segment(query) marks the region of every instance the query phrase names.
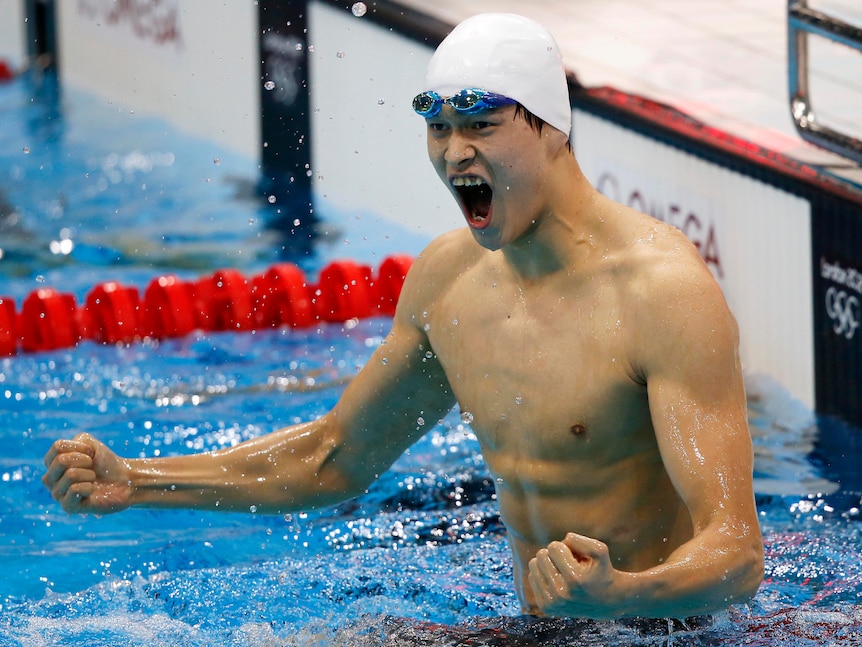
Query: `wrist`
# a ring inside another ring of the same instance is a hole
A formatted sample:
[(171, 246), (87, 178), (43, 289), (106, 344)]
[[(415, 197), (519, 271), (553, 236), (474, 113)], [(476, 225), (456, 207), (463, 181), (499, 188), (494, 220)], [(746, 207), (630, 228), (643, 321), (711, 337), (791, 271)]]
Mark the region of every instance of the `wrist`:
[(127, 459), (127, 466), (130, 506), (184, 507), (201, 496), (193, 496), (192, 492), (203, 493), (207, 488), (203, 476), (185, 465), (184, 456), (159, 459)]
[(649, 595), (643, 589), (643, 577), (636, 573), (625, 571), (616, 571), (613, 581), (613, 589), (611, 595), (612, 605), (615, 610), (615, 618), (644, 616), (644, 601), (649, 599)]

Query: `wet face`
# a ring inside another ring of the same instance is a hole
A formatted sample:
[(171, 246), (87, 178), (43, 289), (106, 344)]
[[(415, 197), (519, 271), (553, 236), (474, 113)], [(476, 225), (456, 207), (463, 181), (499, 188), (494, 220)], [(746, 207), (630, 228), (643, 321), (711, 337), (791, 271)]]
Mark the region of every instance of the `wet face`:
[(538, 134), (521, 116), (516, 116), (516, 106), (508, 106), (470, 115), (459, 113), (449, 106), (444, 106), (439, 114), (427, 120), (427, 145), (430, 159), (439, 176), (455, 197), (476, 240), (487, 249), (496, 250), (520, 239), (538, 223), (546, 209), (544, 183), (548, 171), (556, 138)]

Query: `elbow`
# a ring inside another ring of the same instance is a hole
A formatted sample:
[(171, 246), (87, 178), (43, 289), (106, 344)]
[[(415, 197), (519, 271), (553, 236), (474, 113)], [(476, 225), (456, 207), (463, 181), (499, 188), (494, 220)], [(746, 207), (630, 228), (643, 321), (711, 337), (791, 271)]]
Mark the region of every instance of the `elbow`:
[(368, 489), (375, 477), (366, 473), (366, 470), (362, 469), (363, 463), (350, 456), (348, 452), (341, 444), (333, 447), (317, 470), (316, 475), (318, 482), (319, 492), (332, 498), (332, 503), (339, 503), (367, 493)]
[(750, 574), (750, 581), (747, 600), (753, 598), (757, 593), (765, 575), (764, 553), (762, 543), (759, 541), (756, 548), (752, 551), (753, 555), (751, 559)]
[(367, 493), (370, 486), (379, 475), (368, 471), (371, 467), (370, 462), (352, 454), (350, 446), (339, 439), (334, 439), (323, 447), (315, 473), (320, 503), (324, 505), (337, 504)]
[(319, 446), (316, 464), (316, 473), (321, 491), (329, 493), (340, 502), (366, 494), (374, 482), (390, 467), (396, 456), (378, 445), (371, 445), (364, 439), (362, 434), (348, 433), (335, 422), (330, 428), (331, 432)]
[(764, 555), (762, 542), (758, 533), (757, 541), (752, 543), (740, 549), (739, 561), (736, 571), (737, 575), (734, 579), (734, 590), (728, 602), (735, 604), (743, 604), (755, 597), (764, 578)]

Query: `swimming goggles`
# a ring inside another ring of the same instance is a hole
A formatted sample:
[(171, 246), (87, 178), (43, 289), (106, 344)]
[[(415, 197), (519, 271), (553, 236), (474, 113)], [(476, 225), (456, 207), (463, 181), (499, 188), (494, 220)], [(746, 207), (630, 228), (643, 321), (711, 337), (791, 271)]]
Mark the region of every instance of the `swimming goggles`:
[(444, 103), (449, 105), (462, 114), (472, 115), (483, 111), (517, 103), (514, 99), (501, 95), (479, 89), (463, 89), (451, 97), (443, 98), (437, 92), (431, 91), (422, 92), (414, 97), (412, 105), (415, 112), (426, 119), (436, 116), (440, 111)]

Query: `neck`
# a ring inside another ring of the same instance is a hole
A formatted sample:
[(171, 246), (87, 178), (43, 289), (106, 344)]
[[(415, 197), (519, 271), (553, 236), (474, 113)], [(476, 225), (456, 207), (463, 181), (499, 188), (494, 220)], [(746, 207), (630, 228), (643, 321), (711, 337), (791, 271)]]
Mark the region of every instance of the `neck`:
[(547, 187), (549, 198), (546, 209), (539, 214), (532, 226), (522, 237), (505, 247), (502, 251), (508, 265), (525, 283), (534, 282), (560, 271), (574, 272), (589, 255), (593, 249), (593, 234), (597, 224), (593, 217), (596, 199), (599, 195), (587, 181), (572, 157), (573, 170), (561, 176), (559, 181), (553, 182)]

